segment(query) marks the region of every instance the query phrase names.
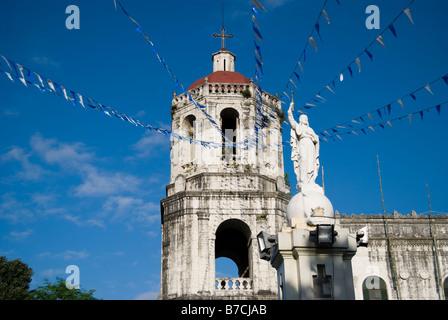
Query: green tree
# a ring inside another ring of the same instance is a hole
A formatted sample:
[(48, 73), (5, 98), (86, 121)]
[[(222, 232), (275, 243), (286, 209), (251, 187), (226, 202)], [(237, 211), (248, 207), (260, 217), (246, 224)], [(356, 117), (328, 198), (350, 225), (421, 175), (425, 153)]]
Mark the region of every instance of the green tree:
[(95, 290), (91, 290), (87, 291), (83, 289), (69, 289), (66, 287), (66, 283), (64, 279), (57, 277), (55, 283), (50, 282), (48, 279), (44, 279), (45, 284), (42, 286), (40, 286), (30, 292), (30, 297), (35, 300), (99, 300), (93, 296)]
[(29, 294), (29, 286), (33, 272), (31, 268), (29, 268), (27, 264), (18, 259), (8, 261), (5, 256), (0, 256), (0, 300), (23, 300), (30, 299)]

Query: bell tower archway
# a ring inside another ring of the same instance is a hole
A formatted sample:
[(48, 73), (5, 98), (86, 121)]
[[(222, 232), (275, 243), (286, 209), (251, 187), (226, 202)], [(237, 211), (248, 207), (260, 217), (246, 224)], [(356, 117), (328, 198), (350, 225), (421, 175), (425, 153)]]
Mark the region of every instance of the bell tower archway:
[(230, 258), (236, 265), (238, 269), (238, 276), (242, 278), (249, 278), (251, 275), (251, 263), (250, 258), (252, 254), (251, 231), (248, 225), (239, 219), (228, 219), (221, 223), (218, 228), (215, 235), (216, 236), (215, 243), (215, 259), (222, 257)]

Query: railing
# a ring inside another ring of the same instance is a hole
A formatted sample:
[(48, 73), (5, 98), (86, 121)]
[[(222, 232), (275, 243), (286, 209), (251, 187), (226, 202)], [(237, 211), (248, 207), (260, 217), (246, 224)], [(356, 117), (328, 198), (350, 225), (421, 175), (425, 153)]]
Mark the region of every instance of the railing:
[(216, 278), (215, 283), (215, 290), (220, 291), (239, 291), (237, 292), (246, 291), (251, 291), (252, 289), (252, 279), (248, 278)]

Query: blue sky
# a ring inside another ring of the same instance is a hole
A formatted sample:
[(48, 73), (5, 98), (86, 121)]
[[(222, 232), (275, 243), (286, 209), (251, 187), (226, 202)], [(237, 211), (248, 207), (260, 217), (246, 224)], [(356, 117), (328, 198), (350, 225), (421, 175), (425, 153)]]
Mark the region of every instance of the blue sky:
[[(0, 254), (10, 259), (20, 258), (34, 269), (32, 288), (43, 283), (44, 278), (66, 277), (65, 267), (72, 264), (80, 266), (82, 288), (97, 290), (97, 296), (106, 299), (156, 299), (160, 284), (160, 200), (165, 194), (165, 186), (169, 181), (169, 139), (164, 135), (147, 132), (126, 122), (77, 107), (59, 97), (15, 83), (0, 75)], [(0, 54), (64, 86), (144, 122), (163, 128), (170, 128), (171, 95), (175, 88), (173, 80), (156, 58), (148, 45), (122, 13), (114, 9), (113, 1), (18, 1), (0, 1)], [(382, 212), (376, 157), (380, 157), (386, 211), (408, 214), (413, 210), (419, 213), (428, 212), (428, 205), (425, 184), (429, 186), (432, 210), (448, 212), (446, 149), (448, 108), (442, 106), (440, 115), (434, 110), (425, 113), (423, 122), (419, 115), (393, 123), (393, 128), (367, 130), (367, 135), (343, 135), (341, 140), (321, 143), (321, 163), (324, 167), (326, 195), (340, 213), (377, 214)], [(353, 80), (347, 72), (343, 82), (337, 84), (334, 95), (325, 91), (326, 102), (308, 111), (310, 123), (316, 132), (341, 124), (399, 99), (448, 73), (448, 21), (445, 16), (448, 3), (442, 0), (417, 1), (410, 7), (414, 24), (404, 14), (394, 23), (398, 38), (388, 31), (383, 34), (386, 50), (376, 42), (370, 50), (374, 57), (373, 63), (365, 56), (361, 59), (362, 71), (355, 70)], [(221, 28), (221, 1), (150, 1), (122, 0), (126, 9), (140, 24), (170, 68), (186, 87), (196, 80), (212, 71), (211, 54), (220, 49), (220, 40), (210, 37)], [(409, 4), (408, 0), (380, 1), (348, 0), (329, 0), (325, 8), (331, 21), (328, 26), (321, 17), (320, 24), (321, 41), (315, 34), (318, 52), (308, 46), (302, 81), (295, 93), (296, 109), (302, 106), (345, 68)], [(282, 92), (303, 49), (324, 1), (261, 0), (267, 10), (259, 19), (263, 40), (263, 64), (262, 88), (273, 94)], [(227, 42), (227, 48), (237, 55), (236, 71), (253, 78), (255, 65), (250, 1), (225, 0), (225, 18), (227, 31), (236, 37)], [(418, 91), (415, 102), (410, 98), (404, 99), (405, 111), (394, 105), (390, 117), (398, 117), (448, 100), (448, 86), (440, 81), (431, 85), (432, 96), (427, 90)], [(365, 25), (367, 6), (372, 4), (380, 8), (381, 30), (368, 30)], [(65, 27), (66, 7), (73, 4), (80, 8), (80, 30), (69, 30)], [(287, 172), (295, 185), (290, 157), (290, 148), (285, 146), (284, 155)], [(289, 140), (289, 128), (285, 125), (284, 140)], [(222, 273), (232, 272), (223, 266)]]

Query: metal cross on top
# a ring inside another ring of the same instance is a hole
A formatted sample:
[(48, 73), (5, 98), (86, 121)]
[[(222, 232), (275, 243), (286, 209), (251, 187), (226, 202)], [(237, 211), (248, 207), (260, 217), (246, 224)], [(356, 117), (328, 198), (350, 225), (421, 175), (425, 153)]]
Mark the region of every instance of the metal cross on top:
[(215, 33), (214, 32), (213, 37), (218, 38), (222, 38), (222, 49), (225, 49), (225, 38), (233, 38), (234, 36), (230, 34), (225, 34), (225, 28), (223, 25), (221, 29), (221, 34)]

